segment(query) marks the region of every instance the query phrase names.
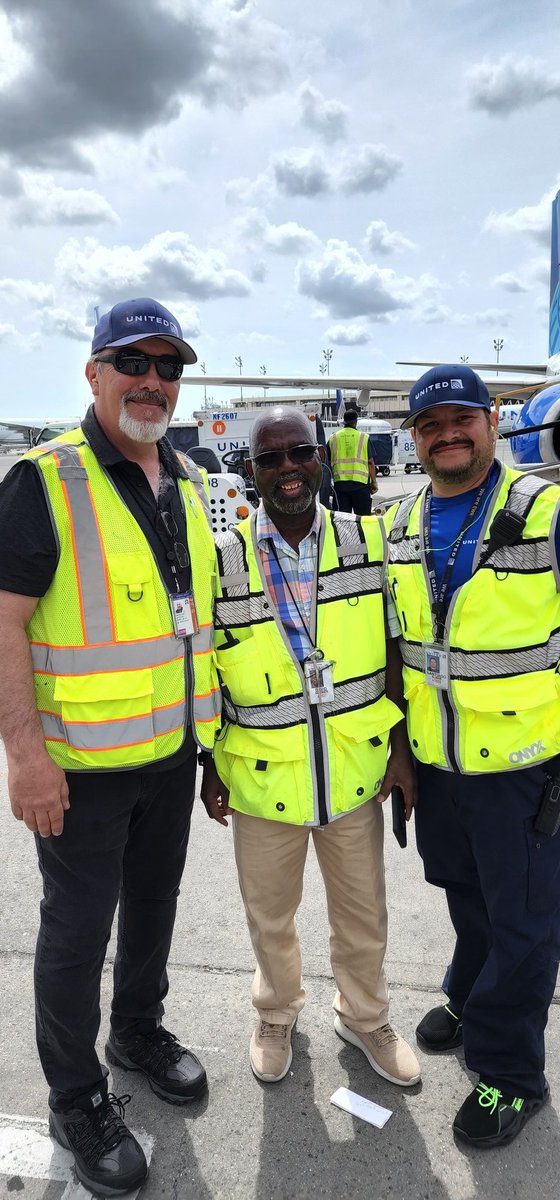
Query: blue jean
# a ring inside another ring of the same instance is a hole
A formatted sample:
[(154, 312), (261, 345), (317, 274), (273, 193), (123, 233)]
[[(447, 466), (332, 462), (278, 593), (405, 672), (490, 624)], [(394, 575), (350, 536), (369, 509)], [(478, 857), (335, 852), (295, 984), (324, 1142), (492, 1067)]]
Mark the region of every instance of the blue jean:
[(443, 984), (453, 1010), (463, 1018), (463, 1041), (467, 1066), (508, 1096), (541, 1097), (544, 1092), (544, 1032), (556, 982), (560, 952), (560, 833), (552, 838), (534, 832), (534, 819), (540, 804), (547, 774), (559, 771), (559, 758), (540, 765), (510, 772), (463, 776), (418, 763), (419, 798), (415, 816), (418, 848), (423, 860), (426, 880), (444, 888), (456, 937), (455, 950)]
[(157, 1027), (164, 1010), (163, 1002), (168, 990), (167, 964), (174, 925), (179, 886), (185, 863), (194, 795), (196, 760), (195, 755), (173, 769), (156, 772), (130, 771), (68, 774), (70, 803), (61, 837), (35, 838), (44, 888), (35, 961), (36, 1030), (39, 1055), (50, 1090), (50, 1105), (63, 1106), (79, 1095), (103, 1087), (106, 1073), (94, 1049), (100, 1023), (100, 990), (101, 976), (115, 911), (119, 907), (111, 1023), (120, 1036)]

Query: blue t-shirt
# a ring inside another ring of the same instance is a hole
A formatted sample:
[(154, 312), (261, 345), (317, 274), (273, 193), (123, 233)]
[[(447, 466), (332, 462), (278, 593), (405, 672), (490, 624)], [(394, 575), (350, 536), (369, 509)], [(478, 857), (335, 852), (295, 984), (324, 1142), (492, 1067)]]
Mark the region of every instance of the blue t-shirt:
[[(430, 541), (437, 584), (439, 586), (443, 577), (455, 539), (464, 522), (477, 494), (478, 488), (474, 488), (457, 496), (449, 497), (437, 497), (432, 495), (431, 504), (431, 520)], [(454, 592), (471, 577), (474, 553), (488, 509), (494, 498), (494, 490), (499, 477), (499, 467), (494, 463), (487, 478), (483, 500), (473, 521), (464, 533), (448, 584), (445, 600), (446, 608)], [(560, 555), (560, 522), (556, 529), (556, 554)]]

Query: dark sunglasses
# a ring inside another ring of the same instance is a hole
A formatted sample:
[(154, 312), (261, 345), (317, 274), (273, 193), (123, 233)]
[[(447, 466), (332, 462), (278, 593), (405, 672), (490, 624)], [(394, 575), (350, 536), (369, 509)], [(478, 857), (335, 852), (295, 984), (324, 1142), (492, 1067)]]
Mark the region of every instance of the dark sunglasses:
[(286, 457), (294, 464), (299, 465), (310, 461), (318, 451), (318, 444), (301, 444), (290, 448), (266, 451), (253, 456), (252, 462), (260, 469), (268, 469), (277, 468), (281, 466)]
[(95, 361), (111, 364), (120, 373), (133, 377), (143, 376), (147, 374), (151, 363), (155, 364), (158, 377), (167, 382), (180, 380), (183, 372), (183, 363), (177, 356), (167, 355), (152, 355), (142, 352), (133, 352), (122, 350), (118, 350), (103, 357), (97, 355)]

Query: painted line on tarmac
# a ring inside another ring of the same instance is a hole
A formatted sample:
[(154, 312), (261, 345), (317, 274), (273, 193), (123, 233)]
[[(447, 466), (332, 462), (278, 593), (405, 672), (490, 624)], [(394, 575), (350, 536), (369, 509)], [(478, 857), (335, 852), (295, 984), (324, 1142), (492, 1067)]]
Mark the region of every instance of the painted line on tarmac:
[[(73, 1168), (73, 1155), (49, 1136), (47, 1120), (0, 1113), (0, 1175), (6, 1176), (9, 1180), (15, 1177), (63, 1183), (67, 1185), (60, 1200), (90, 1200), (92, 1193), (77, 1180)], [(132, 1131), (144, 1150), (149, 1165), (156, 1140), (144, 1130)], [(139, 1195), (140, 1188), (127, 1194), (127, 1200), (132, 1200)]]

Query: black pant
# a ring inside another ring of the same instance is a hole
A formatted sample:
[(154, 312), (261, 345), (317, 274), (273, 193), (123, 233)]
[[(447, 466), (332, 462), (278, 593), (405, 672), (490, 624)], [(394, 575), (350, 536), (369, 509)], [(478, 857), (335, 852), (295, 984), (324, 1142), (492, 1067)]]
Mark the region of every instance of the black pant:
[(415, 814), (417, 840), (427, 880), (445, 888), (449, 910), (456, 935), (455, 951), (442, 986), (455, 1012), (463, 1017), (463, 1036), (466, 1065), (486, 1083), (499, 1087), (506, 1096), (541, 1097), (544, 1093), (544, 1032), (556, 982), (560, 949), (560, 833), (553, 838), (535, 832), (534, 824), (548, 773), (558, 772), (560, 757), (550, 762), (514, 771), (463, 776), (418, 763), (419, 796)]
[(335, 483), (335, 493), (338, 504), (339, 511), (361, 515), (371, 515), (371, 494), (369, 489), (369, 485), (363, 485), (359, 484), (351, 489), (341, 488)]
[(155, 772), (132, 771), (68, 774), (71, 807), (66, 814), (62, 836), (36, 839), (44, 890), (35, 962), (36, 1026), (39, 1055), (50, 1089), (50, 1105), (60, 1105), (103, 1085), (106, 1071), (94, 1050), (100, 1023), (100, 981), (114, 914), (119, 903), (118, 935), (111, 1022), (118, 1034), (155, 1029), (164, 1011), (163, 1000), (168, 990), (167, 963), (173, 931), (180, 882), (185, 863), (194, 793), (196, 755), (172, 769)]

